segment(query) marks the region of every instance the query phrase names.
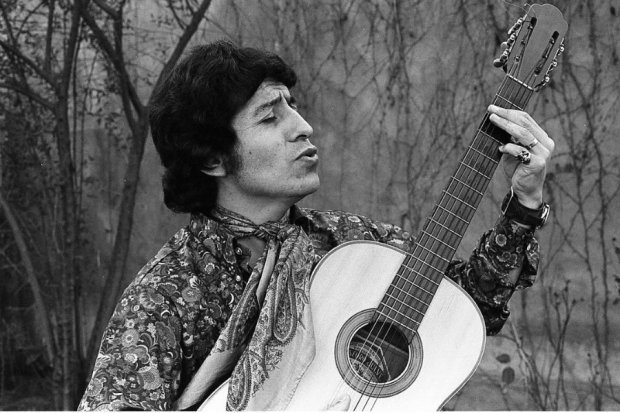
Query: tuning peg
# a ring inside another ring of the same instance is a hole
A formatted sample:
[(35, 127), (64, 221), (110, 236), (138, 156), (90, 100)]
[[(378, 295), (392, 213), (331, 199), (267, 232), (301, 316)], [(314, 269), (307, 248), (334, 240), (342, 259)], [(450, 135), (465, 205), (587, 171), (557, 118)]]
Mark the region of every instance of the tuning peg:
[(558, 51), (556, 55), (557, 56), (559, 56), (564, 52), (565, 48), (564, 44), (564, 40), (562, 40), (562, 42), (558, 49)]
[(506, 42), (508, 51), (511, 48), (514, 43), (516, 39), (516, 33), (513, 33), (508, 39)]
[(556, 59), (554, 59), (551, 64), (548, 70), (548, 73), (552, 71), (556, 68), (558, 64)]
[(510, 36), (521, 28), (523, 22), (523, 18), (519, 18), (515, 24), (509, 29), (508, 34)]
[(493, 63), (494, 67), (503, 67), (505, 71), (505, 65), (508, 59), (509, 54), (509, 50), (507, 49), (506, 49), (499, 58), (495, 59)]

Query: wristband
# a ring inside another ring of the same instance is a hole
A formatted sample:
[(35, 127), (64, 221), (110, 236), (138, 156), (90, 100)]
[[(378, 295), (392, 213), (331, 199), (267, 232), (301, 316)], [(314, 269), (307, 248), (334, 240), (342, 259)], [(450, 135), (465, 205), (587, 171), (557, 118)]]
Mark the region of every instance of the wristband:
[(542, 227), (548, 219), (550, 208), (548, 204), (543, 202), (543, 205), (538, 209), (532, 209), (524, 206), (519, 202), (517, 197), (515, 196), (513, 188), (511, 187), (510, 191), (503, 200), (501, 207), (501, 212), (505, 217), (513, 220), (518, 223), (532, 226), (537, 229)]

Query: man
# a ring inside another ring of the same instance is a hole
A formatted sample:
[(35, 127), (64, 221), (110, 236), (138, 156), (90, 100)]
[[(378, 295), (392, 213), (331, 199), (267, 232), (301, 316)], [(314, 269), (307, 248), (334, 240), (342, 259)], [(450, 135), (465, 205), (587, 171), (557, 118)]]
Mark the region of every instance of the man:
[[(150, 118), (153, 138), (164, 167), (163, 185), (166, 205), (174, 211), (192, 214), (189, 225), (178, 232), (140, 272), (124, 293), (105, 332), (90, 384), (79, 409), (184, 409), (197, 405), (222, 380), (231, 375), (228, 407), (254, 410), (285, 407), (296, 384), (313, 357), (313, 331), (307, 303), (311, 271), (328, 251), (348, 240), (370, 239), (411, 251), (415, 240), (400, 228), (344, 212), (301, 209), (294, 204), (319, 188), (317, 148), (309, 142), (314, 130), (297, 111), (290, 89), (296, 84), (296, 74), (277, 55), (249, 48), (239, 48), (225, 41), (195, 48), (167, 77), (154, 94)], [(477, 303), (485, 319), (487, 334), (497, 334), (509, 314), (507, 303), (514, 290), (532, 285), (538, 265), (538, 245), (532, 234), (548, 210), (541, 197), (546, 165), (554, 146), (544, 131), (525, 113), (490, 106), (490, 121), (511, 134), (517, 143), (500, 147), (505, 156), (504, 168), (511, 178), (514, 196), (493, 229), (485, 233), (468, 261), (454, 260), (446, 275), (461, 285)], [(330, 407), (347, 408), (346, 399), (343, 404)]]

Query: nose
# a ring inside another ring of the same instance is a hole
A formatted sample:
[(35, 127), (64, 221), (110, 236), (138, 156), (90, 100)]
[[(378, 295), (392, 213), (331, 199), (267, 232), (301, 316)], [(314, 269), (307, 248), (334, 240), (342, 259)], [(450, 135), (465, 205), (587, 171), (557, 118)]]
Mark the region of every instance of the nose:
[(313, 134), (313, 129), (311, 125), (296, 111), (292, 111), (293, 113), (292, 117), (293, 123), (292, 138), (295, 140), (307, 140), (311, 138)]

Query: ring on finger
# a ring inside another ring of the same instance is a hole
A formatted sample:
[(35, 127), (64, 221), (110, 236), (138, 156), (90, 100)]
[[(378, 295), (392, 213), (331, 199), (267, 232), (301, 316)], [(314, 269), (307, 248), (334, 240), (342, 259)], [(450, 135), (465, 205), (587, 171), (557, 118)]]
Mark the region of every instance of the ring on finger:
[(531, 159), (531, 154), (528, 150), (524, 149), (515, 157), (521, 162), (521, 163), (526, 165), (530, 163)]
[(523, 146), (528, 150), (530, 150), (540, 142), (535, 138), (534, 139), (534, 140), (528, 144)]

